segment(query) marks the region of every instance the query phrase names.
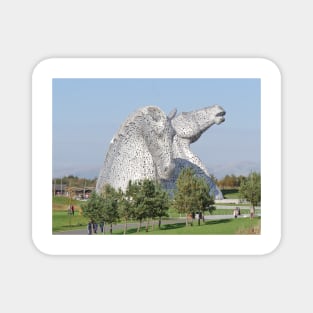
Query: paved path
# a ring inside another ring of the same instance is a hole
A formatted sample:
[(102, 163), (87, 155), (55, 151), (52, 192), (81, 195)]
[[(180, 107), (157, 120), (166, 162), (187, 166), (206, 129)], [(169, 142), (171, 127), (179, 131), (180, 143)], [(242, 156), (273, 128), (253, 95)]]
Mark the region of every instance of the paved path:
[[(238, 207), (242, 210), (247, 209), (245, 210), (249, 210), (250, 208), (250, 206), (236, 205), (227, 205), (219, 204), (215, 204), (213, 205), (217, 208), (215, 209), (226, 209), (233, 210), (237, 207)], [(258, 210), (262, 208), (259, 206), (255, 206), (255, 210)]]
[[(87, 229), (76, 229), (78, 230), (65, 231), (53, 233), (55, 235), (87, 235)], [(228, 219), (232, 219), (234, 218), (232, 214), (228, 215), (211, 215), (205, 216), (205, 221), (212, 220)], [(183, 223), (185, 222), (185, 217), (181, 217), (183, 218), (173, 218), (165, 220), (162, 220), (162, 225), (168, 224)], [(113, 225), (113, 231), (116, 230), (120, 230), (124, 229), (124, 225), (122, 224), (117, 224)], [(129, 223), (128, 225), (128, 229), (138, 227), (138, 223)], [(247, 214), (243, 214), (238, 217), (239, 218), (246, 218), (250, 216)], [(109, 233), (109, 227), (110, 226), (106, 225), (105, 230), (106, 233)], [(157, 229), (157, 222), (155, 222), (155, 229)], [(98, 233), (100, 233), (100, 229), (98, 226)], [(195, 219), (194, 223), (197, 223), (197, 219)], [(145, 226), (145, 223), (143, 223), (142, 226)]]

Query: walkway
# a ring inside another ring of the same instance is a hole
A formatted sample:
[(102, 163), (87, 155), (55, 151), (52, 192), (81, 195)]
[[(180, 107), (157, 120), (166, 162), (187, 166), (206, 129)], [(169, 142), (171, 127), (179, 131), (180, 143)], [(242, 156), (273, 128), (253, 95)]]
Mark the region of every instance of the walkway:
[[(75, 230), (58, 232), (53, 233), (53, 235), (87, 235), (87, 229), (79, 229)], [(213, 220), (228, 219), (232, 219), (234, 218), (232, 214), (228, 215), (209, 215), (205, 216), (205, 220)], [(183, 223), (185, 222), (185, 217), (180, 217), (182, 218), (174, 218), (162, 220), (162, 225), (168, 224)], [(124, 224), (113, 224), (113, 231), (116, 230), (123, 230), (124, 228)], [(134, 223), (129, 223), (128, 225), (128, 229), (138, 227), (138, 223)], [(239, 218), (247, 218), (250, 216), (247, 214), (243, 214), (238, 217)], [(107, 224), (105, 228), (105, 233), (109, 233), (109, 227)], [(156, 220), (155, 223), (155, 229), (157, 229), (158, 225)], [(193, 223), (197, 223), (197, 219), (195, 219)], [(100, 233), (100, 229), (98, 226), (98, 233)], [(146, 226), (143, 222), (142, 227)], [(257, 216), (259, 216), (258, 213)]]

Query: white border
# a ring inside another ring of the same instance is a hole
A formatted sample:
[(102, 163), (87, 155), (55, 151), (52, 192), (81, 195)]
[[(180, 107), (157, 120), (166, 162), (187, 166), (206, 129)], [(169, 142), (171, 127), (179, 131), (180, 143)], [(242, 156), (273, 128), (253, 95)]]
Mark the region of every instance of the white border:
[[(281, 237), (281, 76), (278, 67), (271, 61), (261, 58), (92, 58), (52, 58), (40, 62), (34, 69), (32, 79), (32, 236), (34, 244), (41, 252), (51, 255), (262, 255), (272, 252), (278, 247)], [(52, 176), (52, 78), (261, 78), (261, 167), (262, 189), (262, 226), (261, 235), (210, 235), (110, 236), (84, 236), (72, 235), (60, 236), (52, 235), (52, 228), (51, 207), (46, 205), (52, 202), (51, 188)]]

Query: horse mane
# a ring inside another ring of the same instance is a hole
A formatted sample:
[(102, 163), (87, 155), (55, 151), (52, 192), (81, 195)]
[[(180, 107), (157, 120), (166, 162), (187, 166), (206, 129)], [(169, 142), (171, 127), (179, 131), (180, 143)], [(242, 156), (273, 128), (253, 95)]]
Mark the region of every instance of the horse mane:
[[(131, 166), (128, 162), (134, 158), (129, 159), (128, 150), (132, 156), (135, 154), (131, 153), (138, 149), (140, 157), (137, 161), (147, 158), (148, 161), (152, 156), (145, 142), (146, 138), (146, 131), (150, 132), (150, 129), (153, 130), (163, 129), (163, 121), (168, 119), (161, 109), (155, 106), (145, 106), (137, 110), (128, 116), (114, 135), (111, 141), (107, 151), (103, 166), (100, 171), (97, 184), (97, 189), (101, 188), (104, 183), (111, 183), (113, 184), (120, 180), (121, 176), (127, 177), (126, 170), (127, 173), (134, 171), (140, 175), (140, 170), (136, 172), (136, 165), (134, 169), (130, 170), (127, 166)], [(137, 147), (134, 138), (138, 138), (138, 145)], [(151, 132), (150, 136), (154, 136), (154, 132), (152, 131)], [(111, 170), (115, 167), (116, 173)], [(139, 168), (144, 165), (138, 164)], [(154, 167), (151, 171), (155, 171)], [(130, 144), (129, 149), (128, 148), (128, 144)]]

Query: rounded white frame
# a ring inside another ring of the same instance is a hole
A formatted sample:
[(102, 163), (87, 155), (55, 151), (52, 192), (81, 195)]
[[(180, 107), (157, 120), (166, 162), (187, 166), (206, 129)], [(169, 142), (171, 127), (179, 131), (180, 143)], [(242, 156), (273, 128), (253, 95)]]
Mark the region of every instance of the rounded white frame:
[[(278, 247), (281, 237), (281, 77), (280, 70), (272, 61), (262, 58), (52, 58), (41, 61), (35, 68), (32, 77), (32, 238), (37, 249), (43, 253), (51, 255), (264, 255), (272, 252)], [(51, 185), (52, 179), (52, 78), (259, 78), (261, 82), (261, 168), (262, 190), (262, 227), (260, 235), (172, 235), (130, 236), (79, 236), (75, 235), (57, 236), (52, 234), (52, 221), (51, 208), (42, 204), (52, 203)]]

